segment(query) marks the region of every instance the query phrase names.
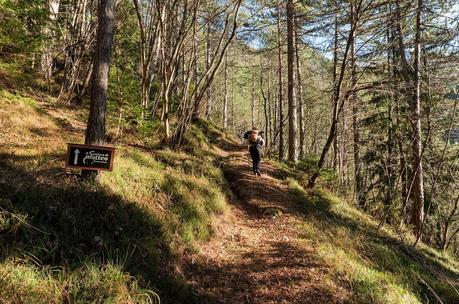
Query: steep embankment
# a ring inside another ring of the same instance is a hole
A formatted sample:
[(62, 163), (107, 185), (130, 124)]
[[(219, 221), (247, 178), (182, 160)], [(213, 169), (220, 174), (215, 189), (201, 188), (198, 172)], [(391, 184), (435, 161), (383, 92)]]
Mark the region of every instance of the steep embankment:
[[(217, 165), (225, 153), (209, 142), (207, 138), (223, 138), (225, 134), (203, 122), (198, 126), (193, 126), (187, 133), (187, 151), (177, 152), (161, 148), (156, 136), (125, 127), (125, 136), (109, 144), (117, 148), (114, 172), (103, 174), (100, 185), (92, 185), (78, 177), (77, 172), (64, 172), (66, 142), (83, 142), (86, 110), (64, 106), (46, 95), (36, 96), (26, 90), (0, 89), (0, 303), (153, 303), (156, 298), (155, 292), (159, 294), (163, 303), (200, 303), (189, 287), (184, 283), (180, 273), (181, 258), (185, 251), (192, 250), (198, 240), (208, 239), (212, 233), (213, 219), (227, 209), (225, 180), (221, 169)], [(109, 119), (109, 134), (116, 139), (116, 125)]]

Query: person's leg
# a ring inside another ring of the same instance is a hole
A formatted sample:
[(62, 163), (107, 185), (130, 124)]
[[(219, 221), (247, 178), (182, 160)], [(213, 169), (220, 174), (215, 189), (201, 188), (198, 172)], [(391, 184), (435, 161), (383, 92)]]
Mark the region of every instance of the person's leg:
[(260, 172), (260, 168), (261, 156), (258, 150), (257, 150), (255, 154), (256, 154), (254, 160), (254, 170), (255, 174), (260, 176), (261, 175)]
[(252, 147), (250, 147), (249, 150), (252, 160), (253, 172), (255, 175), (257, 171), (256, 172), (257, 164), (257, 153), (256, 149), (255, 149)]

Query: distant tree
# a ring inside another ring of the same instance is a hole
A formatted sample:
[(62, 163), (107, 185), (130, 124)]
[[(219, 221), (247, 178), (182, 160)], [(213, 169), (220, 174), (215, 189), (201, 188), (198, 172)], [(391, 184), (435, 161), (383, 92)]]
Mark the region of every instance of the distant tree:
[(295, 33), (295, 49), (296, 69), (297, 91), (297, 96), (298, 116), (299, 138), (299, 157), (304, 158), (306, 151), (305, 126), (305, 115), (303, 93), (302, 70), (299, 49), (299, 43), (298, 24), (296, 21), (295, 26), (296, 26)]
[(317, 179), (320, 175), (325, 163), (326, 158), (332, 143), (336, 137), (338, 124), (341, 111), (343, 110), (344, 102), (348, 97), (346, 92), (344, 95), (342, 91), (344, 78), (348, 61), (349, 52), (351, 47), (355, 31), (360, 18), (363, 0), (359, 0), (355, 5), (354, 18), (350, 20), (350, 28), (347, 35), (344, 53), (336, 83), (334, 85), (334, 95), (333, 106), (332, 119), (327, 139), (323, 148), (315, 171), (309, 179), (308, 185), (309, 189), (314, 187)]
[(278, 60), (278, 67), (277, 71), (278, 77), (278, 99), (277, 103), (278, 107), (277, 109), (278, 115), (278, 131), (279, 135), (278, 156), (279, 160), (284, 160), (284, 127), (283, 98), (283, 79), (282, 60), (281, 27), (281, 8), (280, 1), (278, 0), (277, 3), (276, 22), (277, 20), (277, 38)]
[(288, 160), (295, 162), (298, 160), (297, 133), (297, 102), (295, 94), (295, 38), (294, 30), (295, 24), (294, 17), (295, 13), (293, 0), (287, 0), (287, 6), (286, 10), (287, 14), (287, 47), (288, 77), (288, 102), (289, 124), (289, 139), (288, 141), (289, 145)]
[(224, 65), (224, 94), (223, 99), (224, 97), (223, 104), (223, 111), (222, 109), (223, 115), (223, 127), (226, 128), (228, 127), (228, 55), (226, 52), (225, 56)]

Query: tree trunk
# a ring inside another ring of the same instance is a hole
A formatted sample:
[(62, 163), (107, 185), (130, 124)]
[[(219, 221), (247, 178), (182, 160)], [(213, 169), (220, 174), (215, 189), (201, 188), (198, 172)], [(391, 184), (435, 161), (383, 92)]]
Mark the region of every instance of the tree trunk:
[[(334, 29), (333, 48), (333, 59), (332, 82), (333, 91), (332, 95), (332, 106), (335, 99), (336, 91), (337, 68), (338, 56), (338, 13), (335, 11)], [(336, 172), (338, 169), (338, 137), (336, 132), (333, 139), (333, 149), (332, 166)], [(337, 4), (336, 0), (334, 2), (334, 8), (337, 9)]]
[[(264, 125), (265, 143), (268, 143), (269, 131), (269, 119), (268, 108), (269, 100), (266, 96), (263, 86), (263, 71), (262, 60), (260, 57), (260, 88), (261, 94), (263, 101), (264, 121)], [(268, 91), (269, 89), (269, 84), (268, 85)], [(268, 79), (268, 83), (269, 82), (269, 78)], [(268, 72), (268, 78), (269, 74)]]
[(140, 37), (139, 43), (140, 53), (141, 79), (141, 94), (142, 118), (145, 118), (146, 111), (150, 105), (150, 90), (154, 74), (151, 68), (152, 64), (159, 55), (159, 47), (161, 43), (159, 35), (159, 27), (158, 22), (159, 20), (155, 4), (149, 3), (145, 9), (144, 13), (138, 0), (134, 0), (134, 7), (135, 7)]
[(313, 173), (308, 182), (308, 187), (312, 189), (315, 185), (317, 179), (320, 175), (322, 169), (325, 163), (325, 160), (330, 148), (333, 141), (336, 136), (339, 119), (340, 112), (341, 112), (346, 98), (341, 96), (341, 90), (347, 63), (347, 59), (352, 41), (355, 29), (357, 25), (359, 13), (362, 5), (362, 0), (361, 0), (356, 4), (355, 17), (351, 21), (351, 25), (348, 37), (347, 38), (346, 45), (340, 69), (340, 73), (338, 78), (334, 89), (335, 93), (333, 106), (332, 121), (327, 139), (322, 151), (319, 161), (317, 165), (317, 170)]
[(410, 105), (412, 134), (412, 167), (413, 175), (409, 193), (413, 201), (413, 206), (411, 214), (411, 222), (414, 226), (414, 233), (418, 240), (422, 233), (422, 225), (424, 217), (424, 194), (423, 179), (422, 156), (422, 142), (420, 108), (420, 89), (421, 84), (420, 73), (421, 41), (421, 14), (423, 5), (422, 0), (417, 0), (416, 17), (416, 28), (414, 54), (414, 70), (412, 71), (413, 77), (410, 76), (411, 72), (405, 53), (405, 45), (403, 39), (403, 34), (401, 22), (400, 0), (396, 0), (396, 16), (398, 36), (399, 52), (402, 65), (402, 75), (406, 83), (407, 93)]
[(422, 233), (422, 225), (424, 217), (424, 191), (423, 180), (422, 151), (421, 116), (420, 110), (421, 86), (420, 64), (421, 52), (421, 15), (423, 3), (422, 0), (417, 0), (416, 21), (415, 49), (414, 56), (414, 82), (413, 86), (414, 92), (410, 105), (411, 113), (411, 124), (413, 132), (412, 153), (413, 151), (413, 168), (414, 176), (412, 194), (414, 204), (412, 212), (412, 222), (415, 227), (415, 235), (419, 238)]
[(255, 68), (253, 65), (252, 69), (251, 82), (251, 126), (254, 127), (255, 127), (255, 94), (254, 96), (255, 90), (255, 71), (254, 73)]
[[(198, 46), (197, 35), (196, 22), (194, 22), (193, 27), (193, 34), (192, 51), (193, 79), (193, 83), (196, 88), (199, 81), (199, 74), (200, 74), (198, 62)], [(194, 103), (192, 116), (191, 120), (196, 120), (200, 118), (201, 112), (201, 107), (202, 99), (195, 99)], [(206, 94), (207, 96), (207, 91)]]
[(234, 105), (235, 99), (235, 93), (234, 84), (234, 80), (233, 76), (230, 77), (231, 89), (231, 130), (234, 134), (235, 132), (235, 103)]
[[(388, 98), (388, 102), (387, 115), (388, 119), (387, 124), (387, 132), (388, 136), (387, 143), (387, 186), (388, 188), (384, 200), (385, 211), (384, 220), (388, 223), (393, 223), (392, 217), (388, 216), (393, 203), (393, 199), (397, 190), (395, 187), (394, 182), (397, 178), (394, 170), (396, 165), (395, 160), (396, 160), (394, 152), (395, 151), (394, 108), (394, 101), (396, 98), (393, 93), (389, 93)], [(388, 16), (386, 34), (387, 45), (391, 46), (387, 51), (387, 75), (395, 80), (397, 75), (396, 71), (395, 48), (396, 44), (395, 35), (393, 35), (392, 7), (389, 4), (388, 9)], [(395, 87), (391, 89), (395, 91)]]
[[(52, 65), (53, 63), (52, 48), (54, 44), (54, 38), (55, 34), (52, 29), (53, 25), (51, 25), (46, 27), (44, 31), (45, 36), (47, 36), (48, 42), (43, 51), (41, 59), (41, 69), (44, 76), (47, 82), (48, 90), (51, 90)], [(60, 2), (59, 0), (48, 0), (47, 4), (49, 13), (49, 20), (54, 23), (57, 19), (59, 10)]]
[[(357, 95), (355, 91), (351, 94), (352, 110), (353, 139), (354, 172), (354, 192), (356, 202), (359, 206), (364, 207), (365, 203), (364, 199), (362, 195), (362, 189), (363, 181), (361, 171), (360, 146), (360, 137), (359, 114), (359, 108)], [(355, 90), (357, 83), (356, 63), (355, 44), (355, 32), (352, 37), (351, 52), (351, 77), (352, 89)], [(352, 5), (351, 10), (351, 18), (354, 19), (354, 8)]]
[[(266, 135), (271, 141), (273, 134), (272, 126), (273, 124), (273, 119), (271, 101), (271, 79), (270, 75), (271, 67), (271, 63), (270, 61), (269, 70), (267, 74), (267, 93), (268, 113), (268, 117), (267, 126), (268, 130)], [(271, 148), (271, 144), (270, 146), (268, 140), (266, 140), (267, 148), (268, 152)]]
[(223, 127), (226, 128), (228, 127), (228, 90), (227, 88), (228, 84), (227, 77), (228, 79), (227, 66), (227, 53), (225, 53), (224, 73), (224, 91), (223, 110)]
[(298, 161), (297, 138), (297, 107), (295, 93), (295, 50), (294, 27), (294, 7), (293, 0), (287, 0), (287, 51), (288, 73), (288, 102), (289, 124), (289, 142), (288, 159), (294, 162)]
[[(279, 105), (278, 107), (279, 101), (278, 94), (279, 88), (278, 84), (274, 83), (273, 86), (274, 94), (275, 98), (273, 98), (274, 103), (273, 106), (273, 110), (272, 108), (273, 114), (272, 113), (273, 119), (272, 129), (271, 142), (271, 147), (273, 148), (276, 146), (278, 138), (279, 133), (278, 130), (279, 123), (278, 122), (279, 116), (278, 111)], [(278, 76), (275, 72), (273, 76), (274, 80), (272, 81), (276, 82), (276, 76)]]
[[(210, 70), (211, 60), (211, 51), (212, 53), (211, 45), (210, 24), (207, 25), (206, 36), (206, 70)], [(210, 84), (206, 91), (206, 112), (205, 114), (206, 118), (210, 118), (210, 117), (212, 110), (212, 85)]]
[(281, 55), (282, 49), (281, 40), (280, 17), (280, 1), (278, 0), (277, 3), (277, 33), (278, 55), (278, 118), (279, 116), (278, 127), (279, 136), (278, 157), (280, 161), (284, 160), (284, 141), (283, 124), (284, 120), (283, 109), (283, 87), (282, 64), (282, 53)]
[(299, 31), (295, 30), (295, 44), (296, 64), (297, 86), (297, 96), (298, 110), (299, 132), (299, 141), (300, 147), (299, 156), (304, 158), (306, 149), (305, 136), (305, 115), (303, 99), (303, 91), (301, 73), (301, 63), (298, 49), (299, 39), (298, 32)]
[(90, 107), (85, 139), (85, 144), (96, 145), (100, 145), (104, 143), (105, 139), (105, 121), (107, 100), (108, 80), (111, 57), (112, 57), (112, 50), (115, 15), (115, 6), (116, 0), (101, 0), (98, 11), (98, 18), (99, 22), (98, 26), (94, 60), (94, 68), (90, 94)]

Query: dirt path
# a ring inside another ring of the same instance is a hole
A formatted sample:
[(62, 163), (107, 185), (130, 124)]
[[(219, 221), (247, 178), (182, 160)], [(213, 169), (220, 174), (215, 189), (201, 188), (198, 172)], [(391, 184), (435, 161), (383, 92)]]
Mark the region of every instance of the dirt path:
[(290, 202), (287, 186), (284, 181), (275, 178), (275, 168), (266, 162), (262, 164), (262, 178), (252, 176), (246, 153), (238, 151), (232, 153), (228, 158), (225, 174), (233, 192), (238, 197), (233, 200), (231, 212), (219, 219), (214, 236), (211, 241), (202, 246), (200, 252), (190, 257), (186, 271), (186, 276), (196, 292), (203, 298), (203, 303), (229, 303), (233, 304), (254, 303), (344, 303), (348, 292), (335, 284), (329, 275), (330, 269), (317, 259), (313, 247), (299, 237), (299, 229), (302, 219), (295, 205)]

